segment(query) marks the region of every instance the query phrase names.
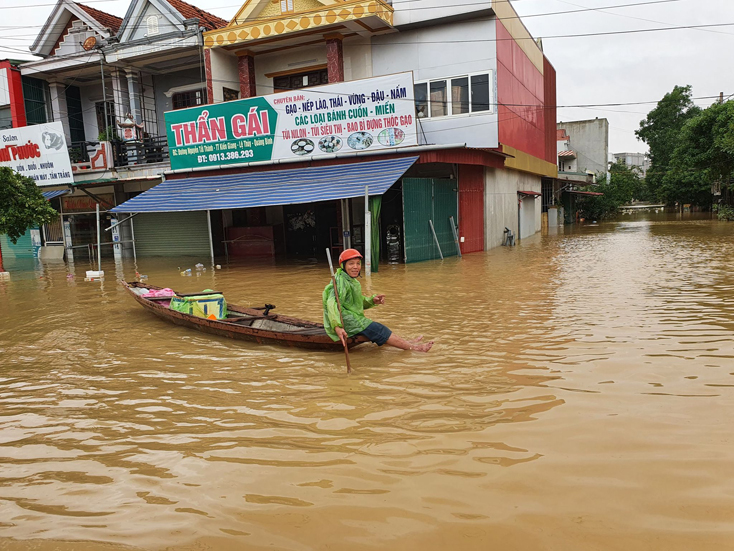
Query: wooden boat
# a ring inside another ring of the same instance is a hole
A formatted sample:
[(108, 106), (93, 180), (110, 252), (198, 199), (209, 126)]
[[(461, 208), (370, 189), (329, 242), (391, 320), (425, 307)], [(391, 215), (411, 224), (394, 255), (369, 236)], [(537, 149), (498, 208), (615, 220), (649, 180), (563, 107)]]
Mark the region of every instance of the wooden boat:
[[(204, 332), (236, 339), (253, 341), (263, 344), (277, 344), (303, 348), (339, 351), (344, 349), (340, 341), (334, 342), (326, 333), (322, 324), (282, 315), (270, 313), (274, 306), (268, 305), (262, 308), (248, 308), (227, 304), (228, 316), (222, 320), (206, 319), (169, 309), (170, 298), (146, 298), (142, 296), (144, 290), (159, 290), (163, 288), (137, 282), (119, 282), (135, 300), (146, 309), (156, 315), (175, 324), (196, 329)], [(363, 337), (353, 337), (347, 340), (350, 348), (368, 341)]]

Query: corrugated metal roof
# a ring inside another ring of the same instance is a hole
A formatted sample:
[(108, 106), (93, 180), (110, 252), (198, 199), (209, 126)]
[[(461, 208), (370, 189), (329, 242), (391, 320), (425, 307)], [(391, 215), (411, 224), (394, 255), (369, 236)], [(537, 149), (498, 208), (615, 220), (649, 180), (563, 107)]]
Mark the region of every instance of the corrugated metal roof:
[(419, 159), (415, 156), (388, 160), (287, 170), (249, 173), (168, 180), (112, 209), (112, 212), (134, 213), (139, 212), (176, 212), (229, 209), (306, 203), (364, 196), (365, 186), (369, 186), (370, 195), (382, 195)]
[(524, 196), (529, 196), (536, 197), (541, 196), (541, 193), (540, 192), (530, 191), (518, 191), (517, 193)]

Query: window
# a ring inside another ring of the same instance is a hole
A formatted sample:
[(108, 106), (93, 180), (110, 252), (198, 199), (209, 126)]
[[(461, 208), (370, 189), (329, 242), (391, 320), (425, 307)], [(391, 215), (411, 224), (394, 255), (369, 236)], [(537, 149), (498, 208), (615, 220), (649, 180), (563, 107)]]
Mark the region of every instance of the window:
[(116, 137), (115, 110), (113, 102), (108, 101), (106, 102), (99, 102), (95, 103), (95, 112), (97, 121), (98, 133), (98, 139), (102, 141), (110, 141)]
[(455, 115), (469, 113), (469, 77), (464, 77), (451, 80), (451, 93), (452, 109), (451, 114)]
[(414, 88), (415, 92), (415, 96), (416, 110), (417, 118), (424, 118), (428, 116), (428, 92), (427, 94), (428, 87), (427, 83), (419, 83), (421, 84), (416, 84)]
[(224, 86), (222, 90), (223, 94), (223, 101), (228, 102), (226, 101), (231, 101), (239, 99), (239, 91), (225, 87)]
[(202, 88), (196, 90), (174, 93), (172, 98), (173, 106), (173, 110), (181, 109), (198, 105), (202, 105), (206, 103), (206, 89)]
[(159, 34), (159, 30), (158, 19), (157, 15), (152, 15), (146, 18), (147, 30), (147, 36), (153, 36)]
[(46, 82), (38, 79), (22, 76), (23, 93), (27, 120), (28, 125), (47, 123), (47, 114), (46, 99), (48, 96), (48, 86)]
[(280, 0), (280, 5), (281, 13), (290, 13), (294, 11), (294, 0)]
[(491, 73), (482, 73), (416, 83), (414, 87), (416, 114), (418, 119), (469, 114), (494, 111), (491, 100)]
[(273, 86), (276, 93), (278, 92), (320, 85), (329, 84), (328, 75), (328, 69), (323, 69), (315, 71), (281, 76), (273, 78)]
[(438, 117), (448, 115), (447, 107), (448, 103), (447, 98), (447, 85), (445, 80), (440, 81), (435, 81), (430, 83), (430, 117)]
[(0, 129), (7, 129), (12, 128), (12, 119), (11, 110), (9, 106), (4, 107), (0, 107)]
[(473, 75), (471, 78), (471, 92), (472, 112), (491, 111), (490, 100), (490, 83), (489, 74), (482, 74), (480, 75)]

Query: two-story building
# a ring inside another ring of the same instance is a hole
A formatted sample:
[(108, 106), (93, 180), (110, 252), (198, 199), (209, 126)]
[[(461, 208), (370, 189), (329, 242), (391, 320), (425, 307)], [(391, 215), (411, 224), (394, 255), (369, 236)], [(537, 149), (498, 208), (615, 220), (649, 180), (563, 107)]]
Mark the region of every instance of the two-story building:
[[(207, 106), (192, 108), (185, 118), (167, 116), (169, 145), (177, 151), (164, 183), (114, 209), (124, 213), (137, 213), (159, 227), (158, 251), (175, 250), (174, 239), (189, 239), (189, 252), (201, 254), (276, 254), (320, 257), (325, 247), (363, 246), (368, 233), (372, 234), (372, 249), (382, 250), (381, 260), (413, 261), (457, 254), (453, 230), (464, 254), (501, 245), (506, 227), (523, 240), (541, 230), (541, 186), (557, 177), (555, 71), (508, 1), (468, 0), (458, 5), (430, 0), (247, 0), (226, 26), (203, 33)], [(263, 109), (279, 121), (262, 140), (262, 132), (220, 126)], [(390, 94), (386, 83), (403, 82), (407, 73), (409, 91)], [(365, 183), (370, 197), (371, 233), (365, 230)], [(366, 99), (365, 118), (357, 122), (358, 104)], [(280, 127), (285, 119), (294, 123), (288, 130)], [(258, 147), (269, 147), (269, 154), (261, 157)], [(177, 227), (176, 237), (162, 230)], [(232, 134), (248, 139), (232, 142)]]
[[(96, 204), (102, 205), (105, 228), (110, 227), (114, 218), (108, 211), (128, 198), (162, 182), (162, 173), (170, 168), (163, 112), (207, 103), (205, 71), (203, 57), (203, 32), (224, 26), (227, 22), (181, 0), (132, 0), (125, 16), (121, 18), (72, 0), (59, 0), (30, 48), (31, 52), (43, 59), (26, 62), (20, 66), (27, 125), (61, 121), (72, 164), (74, 184), (68, 189), (59, 188), (53, 202), (61, 215), (58, 228), (50, 230), (43, 244), (65, 246), (68, 255), (75, 251), (84, 258), (96, 240)], [(145, 219), (141, 218), (136, 234), (130, 222), (123, 224), (114, 232), (106, 232), (104, 242), (111, 245), (113, 233), (120, 244), (103, 247), (102, 254), (111, 256), (112, 252), (155, 254), (146, 247), (149, 242)]]

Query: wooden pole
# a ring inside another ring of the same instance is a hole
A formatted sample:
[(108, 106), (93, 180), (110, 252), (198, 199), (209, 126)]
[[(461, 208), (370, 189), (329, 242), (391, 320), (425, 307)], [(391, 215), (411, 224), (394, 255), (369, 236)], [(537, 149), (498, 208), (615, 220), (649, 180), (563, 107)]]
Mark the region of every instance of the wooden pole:
[[(344, 329), (344, 325), (342, 311), (339, 297), (338, 293), (337, 284), (335, 277), (335, 272), (334, 272), (330, 249), (326, 248), (327, 257), (329, 264), (334, 292), (338, 308), (340, 319), (342, 325), (342, 329)], [(349, 355), (348, 346), (345, 339), (343, 342), (347, 367), (347, 372), (349, 375), (352, 371)]]

